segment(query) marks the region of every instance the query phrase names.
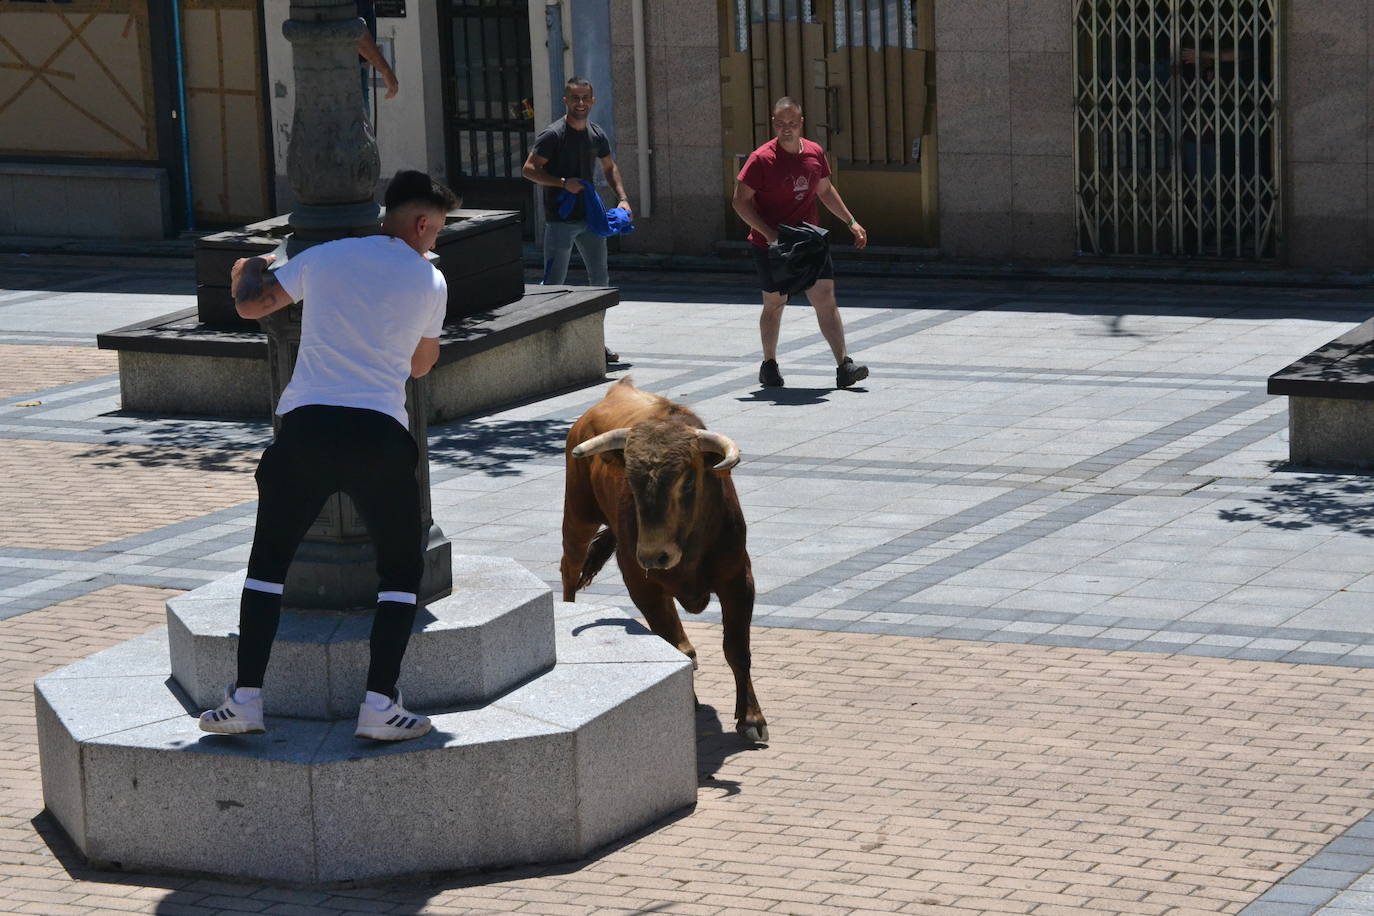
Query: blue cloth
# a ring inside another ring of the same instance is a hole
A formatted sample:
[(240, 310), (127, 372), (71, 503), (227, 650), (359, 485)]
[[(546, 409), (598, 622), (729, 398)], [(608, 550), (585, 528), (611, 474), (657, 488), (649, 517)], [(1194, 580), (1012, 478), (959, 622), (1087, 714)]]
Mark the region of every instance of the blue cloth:
[[(588, 195), (586, 208), (586, 226), (595, 235), (603, 238), (635, 231), (630, 216), (626, 211), (618, 207), (606, 210), (594, 186), (587, 182), (583, 182), (584, 191)], [(558, 214), (561, 219), (566, 219), (576, 203), (578, 195), (563, 189), (558, 198)]]

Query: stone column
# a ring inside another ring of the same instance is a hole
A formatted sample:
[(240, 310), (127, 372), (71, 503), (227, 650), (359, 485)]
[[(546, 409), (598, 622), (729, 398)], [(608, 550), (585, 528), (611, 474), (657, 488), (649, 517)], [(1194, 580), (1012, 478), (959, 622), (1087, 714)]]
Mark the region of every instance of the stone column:
[(373, 198), (380, 170), (376, 141), (364, 114), (357, 43), (367, 26), (356, 14), (355, 0), (291, 0), (291, 17), (283, 25), (283, 34), (292, 45), (296, 100), (287, 156), (288, 179), (300, 203), (291, 213), (292, 238), (287, 251), (293, 254), (317, 242), (348, 236), (375, 234), (380, 212)]
[[(380, 211), (373, 198), (380, 167), (375, 139), (364, 115), (356, 45), (365, 28), (353, 0), (294, 0), (282, 33), (292, 43), (297, 102), (288, 149), (288, 176), (300, 203), (290, 214), (291, 233), (284, 249), (289, 257), (324, 241), (378, 233)], [(332, 496), (296, 553), (286, 584), (284, 605), (299, 609), (342, 610), (374, 607), (377, 584), (372, 544), (351, 500), (338, 492)], [(406, 386), (411, 432), (420, 449), (418, 476), (421, 489), (422, 529), (427, 532), (425, 569), (419, 598), (422, 604), (451, 593), (451, 545), (433, 522), (430, 504), (424, 383), (411, 379)], [(300, 344), (302, 305), (297, 303), (261, 320), (268, 337), (274, 408), (292, 374)]]

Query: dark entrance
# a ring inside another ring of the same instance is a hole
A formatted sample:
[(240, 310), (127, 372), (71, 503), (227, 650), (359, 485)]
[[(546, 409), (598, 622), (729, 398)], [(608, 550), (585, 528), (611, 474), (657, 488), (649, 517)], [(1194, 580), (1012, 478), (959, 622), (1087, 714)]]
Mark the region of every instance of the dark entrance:
[(443, 40), (445, 135), (449, 173), (463, 175), (465, 207), (518, 210), (522, 214), (524, 236), (532, 240), (534, 226), (532, 185), (521, 177), (521, 169), (534, 137), (532, 72), (527, 0), (440, 0), (440, 23)]
[(1279, 62), (1280, 0), (1075, 0), (1075, 87), (1078, 235), (1081, 252), (1112, 255), (1156, 255), (1249, 260), (1276, 259), (1281, 242), (1280, 169), (1281, 104)]

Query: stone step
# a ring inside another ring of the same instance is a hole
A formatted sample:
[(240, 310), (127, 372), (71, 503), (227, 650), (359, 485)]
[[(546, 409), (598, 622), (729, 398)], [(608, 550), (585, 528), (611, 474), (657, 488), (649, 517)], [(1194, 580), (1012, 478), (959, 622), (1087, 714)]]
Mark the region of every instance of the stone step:
[[(454, 557), (453, 594), (418, 610), (399, 685), (409, 708), (441, 707), (486, 701), (552, 667), (555, 661), (553, 599), (547, 584), (513, 560), (499, 557)], [(276, 714), (315, 719), (355, 718), (366, 680), (372, 611), (339, 613), (284, 611), (264, 685), (264, 701)], [(199, 708), (212, 708), (222, 702), (224, 687), (235, 680), (240, 596), (245, 573), (239, 572), (167, 601), (171, 675)]]
[(284, 717), (268, 701), (265, 736), (224, 736), (202, 733), (194, 716), (201, 710), (170, 678), (168, 631), (161, 628), (54, 672), (35, 683), (41, 769), (46, 806), (86, 858), (99, 867), (207, 874), (308, 885), (581, 857), (696, 801), (695, 727), (691, 664), (685, 657), (619, 609), (559, 603), (555, 616), (558, 664), (487, 703), (431, 709), (435, 730), (421, 739), (393, 744), (353, 738), (353, 722)]

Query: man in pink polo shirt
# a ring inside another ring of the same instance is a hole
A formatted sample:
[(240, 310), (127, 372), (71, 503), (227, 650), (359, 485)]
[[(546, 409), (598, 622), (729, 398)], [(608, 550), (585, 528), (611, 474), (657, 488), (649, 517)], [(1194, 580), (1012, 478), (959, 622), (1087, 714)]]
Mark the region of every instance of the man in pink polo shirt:
[[(760, 367), (759, 382), (765, 387), (782, 387), (784, 382), (775, 359), (782, 315), (788, 296), (782, 293), (768, 257), (768, 246), (778, 242), (778, 226), (818, 222), (817, 199), (850, 228), (856, 249), (867, 245), (867, 234), (842, 201), (839, 191), (829, 182), (831, 171), (823, 148), (802, 136), (804, 120), (799, 102), (784, 96), (773, 105), (772, 122), (777, 136), (753, 151), (738, 175), (732, 202), (733, 208), (751, 229), (749, 233), (763, 294), (760, 332), (764, 359)], [(816, 283), (805, 293), (815, 312), (820, 330), (829, 345), (837, 363), (836, 386), (848, 388), (869, 375), (868, 367), (854, 362), (847, 353), (844, 332), (836, 300), (832, 266), (828, 256)]]

